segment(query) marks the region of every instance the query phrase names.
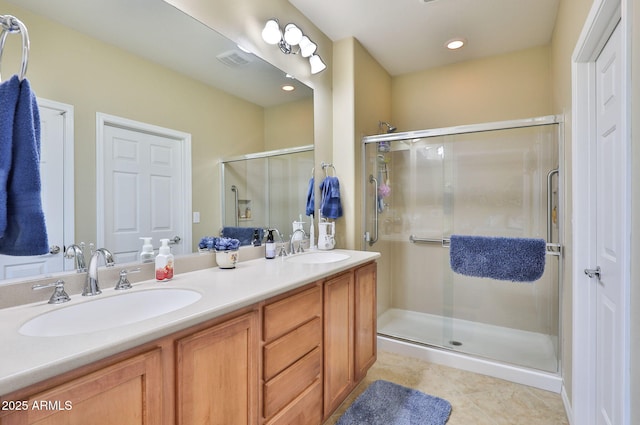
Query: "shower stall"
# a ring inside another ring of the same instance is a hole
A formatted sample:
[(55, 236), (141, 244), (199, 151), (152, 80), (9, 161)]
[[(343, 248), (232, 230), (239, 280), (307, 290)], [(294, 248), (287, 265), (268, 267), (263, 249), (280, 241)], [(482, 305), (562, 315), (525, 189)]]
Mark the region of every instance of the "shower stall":
[[(531, 384), (553, 390), (560, 371), (560, 321), (562, 258), (562, 224), (560, 207), (562, 203), (562, 121), (555, 116), (371, 136), (363, 138), (363, 249), (381, 252), (378, 273), (378, 327), (379, 341), (422, 349), (459, 359), (470, 359), (499, 371), (493, 374), (508, 379), (514, 371), (552, 378), (552, 384)], [(543, 277), (533, 282), (517, 282), (464, 275), (453, 272), (450, 265), (449, 244), (452, 235), (545, 239), (546, 251)], [(525, 383), (527, 378), (513, 379)]]

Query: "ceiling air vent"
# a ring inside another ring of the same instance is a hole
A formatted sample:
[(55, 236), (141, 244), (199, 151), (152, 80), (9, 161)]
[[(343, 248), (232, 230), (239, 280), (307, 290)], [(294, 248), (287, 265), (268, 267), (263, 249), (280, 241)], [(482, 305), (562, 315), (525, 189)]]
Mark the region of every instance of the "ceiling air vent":
[(231, 51), (224, 52), (216, 56), (216, 58), (226, 65), (235, 68), (247, 65), (252, 61), (250, 57), (246, 54), (240, 51), (234, 50), (229, 50)]

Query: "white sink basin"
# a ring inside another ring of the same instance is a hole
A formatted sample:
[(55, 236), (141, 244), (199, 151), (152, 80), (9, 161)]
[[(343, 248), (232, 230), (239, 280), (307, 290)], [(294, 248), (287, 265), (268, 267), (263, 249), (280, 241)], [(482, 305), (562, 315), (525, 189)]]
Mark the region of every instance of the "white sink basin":
[(295, 263), (308, 264), (320, 264), (331, 263), (341, 261), (349, 258), (350, 256), (343, 253), (327, 251), (323, 252), (314, 252), (292, 255), (294, 256), (287, 257), (286, 261)]
[(94, 332), (123, 326), (159, 316), (174, 311), (192, 304), (200, 299), (202, 295), (198, 292), (186, 289), (165, 288), (131, 292), (127, 292), (117, 295), (93, 300), (51, 311), (32, 318), (20, 327), (19, 333), (26, 336), (48, 337), (72, 335)]

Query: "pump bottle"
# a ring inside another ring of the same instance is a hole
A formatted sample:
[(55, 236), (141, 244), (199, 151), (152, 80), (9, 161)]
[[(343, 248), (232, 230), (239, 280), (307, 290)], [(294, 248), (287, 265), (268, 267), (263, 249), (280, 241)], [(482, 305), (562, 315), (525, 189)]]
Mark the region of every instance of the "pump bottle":
[(154, 254), (153, 247), (151, 243), (152, 237), (141, 237), (140, 239), (144, 241), (141, 252), (139, 257), (141, 262), (143, 263), (154, 262)]
[(268, 259), (274, 259), (276, 255), (276, 244), (274, 239), (273, 230), (274, 229), (268, 229), (268, 234), (265, 245), (265, 258)]
[(161, 245), (159, 249), (159, 253), (156, 257), (155, 262), (155, 272), (157, 281), (166, 281), (172, 279), (174, 274), (174, 257), (172, 253), (171, 255), (169, 244), (169, 239), (161, 239)]

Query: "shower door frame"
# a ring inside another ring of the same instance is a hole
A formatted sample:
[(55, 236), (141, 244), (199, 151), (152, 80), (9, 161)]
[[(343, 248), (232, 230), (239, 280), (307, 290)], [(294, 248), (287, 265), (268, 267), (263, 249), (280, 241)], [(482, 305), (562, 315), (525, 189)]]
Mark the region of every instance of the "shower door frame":
[[(367, 173), (367, 158), (366, 145), (385, 142), (458, 135), (463, 134), (551, 125), (557, 125), (558, 143), (558, 188), (564, 187), (564, 146), (562, 142), (564, 134), (564, 120), (562, 115), (548, 115), (538, 117), (447, 127), (368, 136), (363, 137), (361, 150), (362, 180), (363, 184), (369, 184), (369, 177)], [(562, 299), (563, 293), (562, 276), (564, 275), (562, 258), (563, 254), (562, 249), (564, 245), (564, 230), (563, 209), (559, 207), (558, 216), (558, 231), (556, 244), (547, 239), (547, 255), (558, 256), (558, 319), (557, 373), (549, 372), (550, 375), (558, 376), (562, 375)], [(363, 206), (362, 219), (362, 250), (368, 250), (377, 240), (377, 223), (375, 230), (376, 234), (372, 237), (369, 233), (367, 227), (367, 214), (371, 212), (367, 200), (367, 191), (363, 186), (361, 202)], [(564, 190), (558, 190), (558, 206), (564, 205)], [(474, 357), (474, 355), (456, 351), (457, 354)], [(419, 344), (440, 349), (437, 345), (425, 344)], [(377, 210), (377, 201), (372, 203)], [(445, 246), (445, 239), (439, 241)], [(546, 223), (548, 229), (550, 224)]]
[[(231, 163), (257, 159), (267, 159), (287, 155), (306, 152), (314, 152), (314, 144), (310, 145), (304, 145), (296, 147), (267, 151), (234, 156), (220, 159), (219, 163), (220, 165), (221, 198), (220, 202), (221, 214), (221, 229), (225, 226), (226, 218), (226, 201), (225, 190), (226, 186), (225, 177), (225, 169), (226, 165)], [(267, 207), (266, 218), (268, 222), (270, 219), (270, 209)], [(269, 193), (266, 193), (265, 199), (269, 199)], [(239, 194), (236, 191), (236, 200)], [(267, 186), (267, 192), (269, 189)]]

